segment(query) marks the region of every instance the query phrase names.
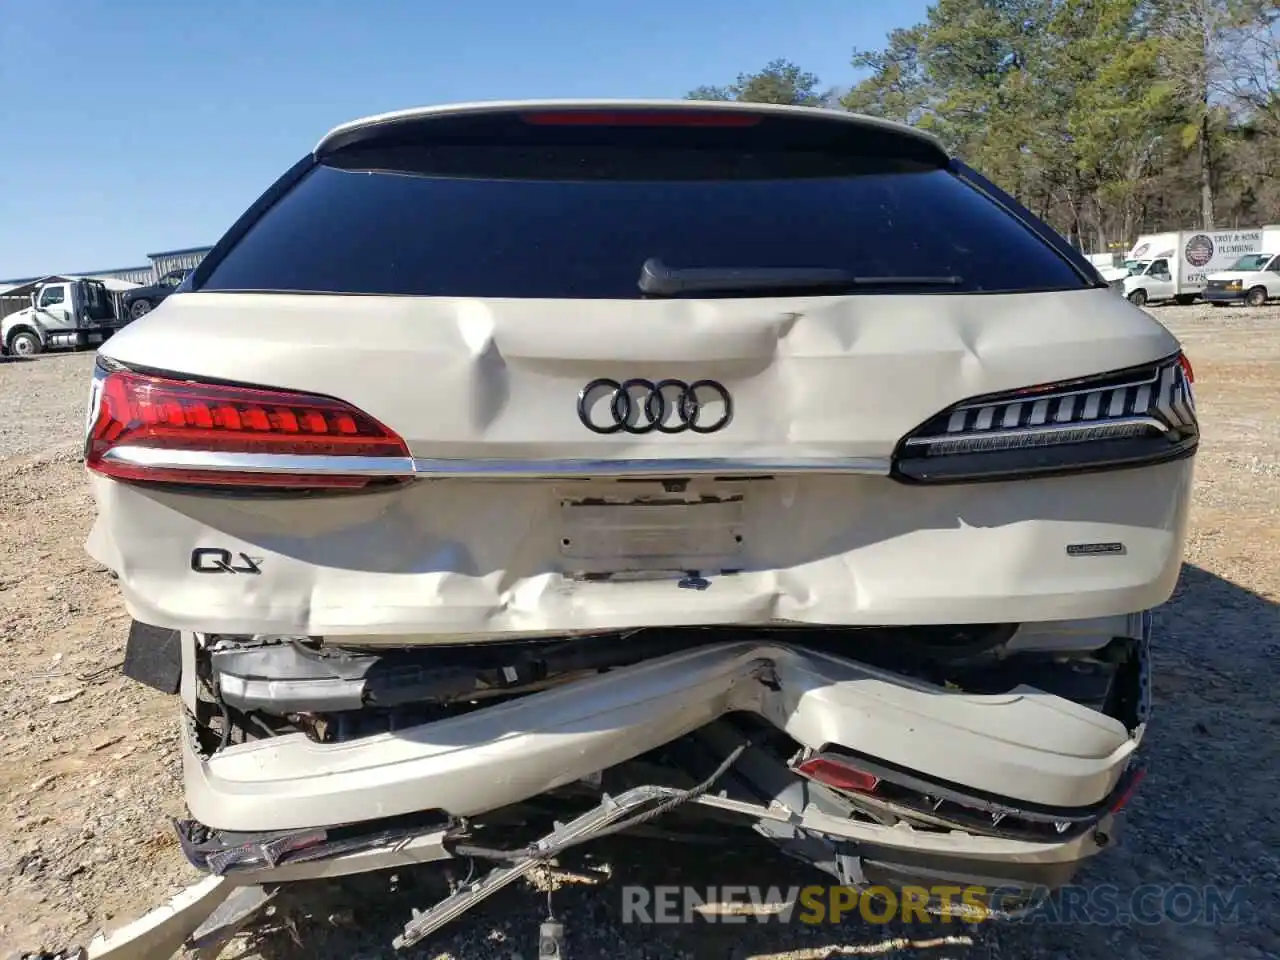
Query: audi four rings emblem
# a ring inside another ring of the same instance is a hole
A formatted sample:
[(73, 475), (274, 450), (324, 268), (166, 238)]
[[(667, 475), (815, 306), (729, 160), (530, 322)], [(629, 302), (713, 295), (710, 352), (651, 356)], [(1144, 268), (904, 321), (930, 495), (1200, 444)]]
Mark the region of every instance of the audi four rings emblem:
[(651, 380), (636, 378), (623, 381), (601, 378), (590, 382), (579, 393), (577, 407), (579, 419), (587, 429), (600, 434), (626, 433), (643, 434), (655, 431), (671, 435), (687, 431), (706, 435), (721, 430), (731, 421), (733, 409), (732, 399), (726, 388), (717, 381), (704, 379), (688, 383), (675, 379)]

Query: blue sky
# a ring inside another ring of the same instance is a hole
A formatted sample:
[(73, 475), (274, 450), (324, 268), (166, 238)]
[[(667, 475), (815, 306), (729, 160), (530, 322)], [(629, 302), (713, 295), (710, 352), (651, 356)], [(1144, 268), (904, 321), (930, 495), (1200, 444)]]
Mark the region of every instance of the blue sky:
[(332, 126), (359, 116), (428, 103), (541, 96), (682, 96), (696, 85), (725, 83), (782, 56), (819, 75), (826, 85), (846, 86), (855, 79), (849, 60), (853, 47), (881, 47), (888, 30), (922, 20), (926, 0), (901, 0), (891, 5), (859, 0), (810, 0), (790, 8), (780, 0), (543, 0), (534, 3), (515, 0), (183, 0), (2, 0), (0, 15), (0, 277), (142, 265), (148, 252), (215, 242), (246, 206)]

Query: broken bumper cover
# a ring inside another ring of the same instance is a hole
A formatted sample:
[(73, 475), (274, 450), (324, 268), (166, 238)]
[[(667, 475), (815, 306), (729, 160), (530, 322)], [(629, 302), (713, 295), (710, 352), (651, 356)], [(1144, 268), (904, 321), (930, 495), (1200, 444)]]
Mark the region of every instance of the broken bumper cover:
[[(643, 754), (738, 710), (754, 713), (812, 750), (844, 749), (894, 768), (909, 770), (915, 778), (1019, 806), (1048, 810), (1078, 810), (1104, 804), (1117, 790), (1144, 728), (1129, 731), (1121, 721), (1069, 700), (1023, 686), (999, 695), (966, 694), (915, 681), (860, 663), (789, 645), (731, 642), (676, 653), (451, 718), (341, 743), (318, 743), (299, 733), (237, 745), (205, 758), (189, 735), (183, 738), (187, 803), (194, 818), (213, 829), (242, 832), (293, 830), (362, 822), (427, 810), (472, 817), (537, 796)], [(1142, 689), (1147, 687), (1145, 653), (1140, 664)]]

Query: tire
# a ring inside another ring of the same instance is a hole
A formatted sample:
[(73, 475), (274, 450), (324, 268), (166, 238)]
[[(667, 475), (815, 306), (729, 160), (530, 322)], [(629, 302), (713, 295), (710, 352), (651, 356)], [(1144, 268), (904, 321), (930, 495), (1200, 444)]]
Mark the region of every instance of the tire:
[(1193, 304), (1196, 299), (1196, 295), (1193, 294), (1189, 295), (1179, 295), (1175, 297), (1175, 303), (1180, 306), (1187, 306)]
[(152, 302), (144, 298), (134, 301), (129, 308), (129, 315), (132, 320), (136, 320), (148, 313), (153, 309)]
[(43, 345), (37, 335), (30, 331), (23, 330), (15, 333), (10, 337), (7, 347), (9, 355), (20, 357), (31, 357), (40, 354), (43, 349)]
[(1132, 292), (1128, 297), (1130, 302), (1139, 307), (1144, 307), (1148, 301), (1145, 289), (1139, 289)]
[(1250, 289), (1245, 298), (1245, 303), (1251, 307), (1260, 307), (1265, 305), (1268, 298), (1267, 291), (1263, 286), (1258, 286)]

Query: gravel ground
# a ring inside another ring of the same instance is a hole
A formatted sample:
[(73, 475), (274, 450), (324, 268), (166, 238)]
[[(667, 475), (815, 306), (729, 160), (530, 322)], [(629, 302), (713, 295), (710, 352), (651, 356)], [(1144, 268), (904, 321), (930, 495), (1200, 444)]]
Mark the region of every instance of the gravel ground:
[[(614, 840), (592, 852), (615, 871), (611, 882), (598, 887), (569, 885), (554, 895), (555, 911), (567, 924), (572, 957), (746, 957), (800, 960), (852, 955), (970, 958), (1280, 958), (1280, 711), (1276, 706), (1280, 648), (1280, 308), (1219, 310), (1170, 307), (1153, 310), (1184, 342), (1195, 366), (1203, 435), (1186, 567), (1175, 596), (1159, 613), (1154, 725), (1145, 749), (1151, 772), (1129, 809), (1122, 842), (1092, 863), (1082, 881), (1130, 890), (1145, 883), (1242, 887), (1246, 901), (1239, 923), (1034, 924), (976, 928), (848, 923), (836, 927), (702, 924), (644, 928), (621, 923), (621, 883), (756, 884), (780, 887), (824, 881), (763, 847), (708, 852), (637, 840)], [(81, 549), (94, 510), (75, 455), (92, 355), (82, 353), (0, 363), (0, 675), (0, 947), (0, 958), (37, 947), (85, 942), (97, 929), (117, 927), (195, 879), (171, 837), (166, 818), (182, 813), (172, 702), (123, 679), (119, 673), (127, 619), (112, 580)], [(300, 886), (222, 956), (248, 960), (318, 957), (397, 957), (388, 945), (412, 907), (430, 904), (442, 888), (437, 873), (426, 870)], [(527, 888), (509, 890), (407, 955), (438, 958), (533, 957), (545, 899)]]

